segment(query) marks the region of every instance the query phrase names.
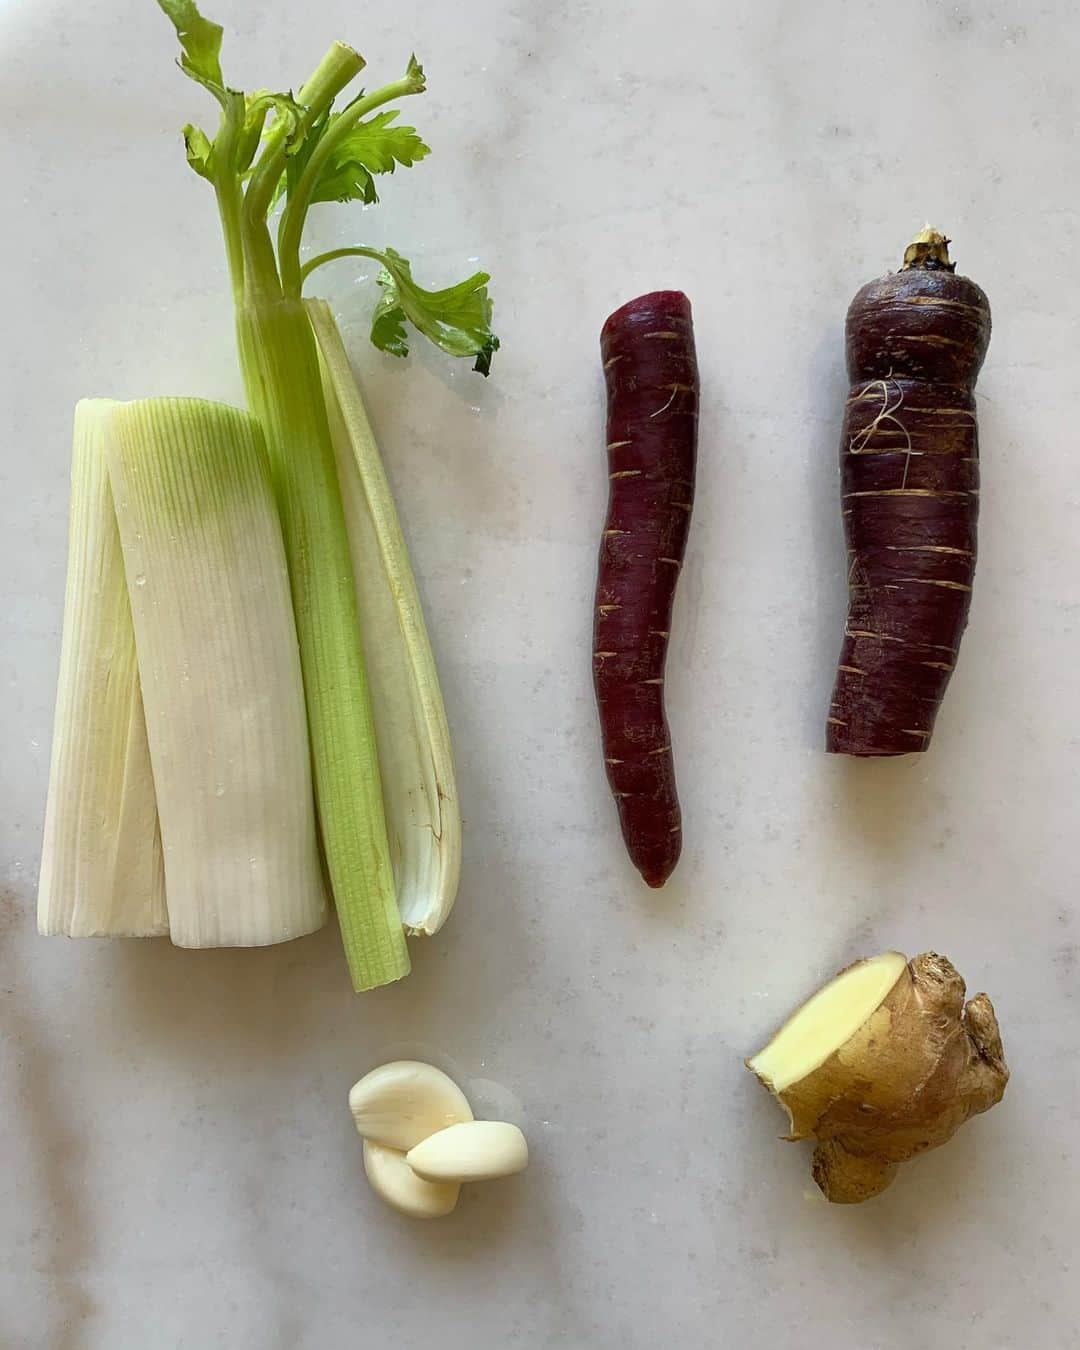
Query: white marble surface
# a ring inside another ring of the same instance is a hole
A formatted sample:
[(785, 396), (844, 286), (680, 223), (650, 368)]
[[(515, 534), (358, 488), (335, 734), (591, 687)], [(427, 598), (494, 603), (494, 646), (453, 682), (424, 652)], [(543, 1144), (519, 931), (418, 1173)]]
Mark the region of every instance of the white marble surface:
[[(436, 153), (388, 184), (382, 207), (320, 214), (320, 242), (393, 242), (437, 285), (482, 259), (493, 273), (503, 350), (488, 384), (428, 350), (399, 365), (369, 349), (363, 331), (373, 291), (345, 266), (324, 274), (367, 388), (422, 580), (458, 752), (468, 840), (461, 901), (446, 934), (417, 949), (409, 982), (361, 1000), (349, 994), (334, 932), (264, 952), (185, 953), (158, 942), (72, 943), (37, 938), (32, 918), (61, 616), (70, 410), (81, 394), (240, 393), (213, 202), (185, 167), (175, 128), (207, 106), (171, 66), (173, 38), (149, 0), (7, 0), (0, 8), (5, 243), (0, 704), (0, 1345), (31, 1350), (331, 1350), (354, 1346), (632, 1350), (669, 1346), (869, 1350), (1080, 1346), (1075, 1267), (1080, 1107), (1076, 853), (1078, 774), (1078, 259), (1076, 13), (1064, 0), (881, 4), (617, 0), (215, 2), (235, 83), (297, 82), (333, 36), (354, 40), (387, 77), (417, 48), (432, 91), (410, 108)], [(819, 748), (844, 596), (834, 461), (844, 388), (841, 321), (856, 286), (889, 266), (925, 218), (949, 230), (960, 265), (990, 293), (996, 328), (980, 389), (985, 464), (982, 553), (970, 632), (930, 756), (891, 764), (830, 761)], [(642, 288), (679, 284), (693, 297), (705, 391), (698, 507), (671, 657), (670, 701), (687, 827), (683, 864), (661, 896), (645, 892), (624, 857), (601, 767), (588, 661), (594, 555), (605, 490), (597, 332), (607, 311)], [(886, 945), (944, 950), (998, 1005), (1014, 1076), (1005, 1102), (862, 1209), (830, 1208), (811, 1191), (804, 1148), (778, 1143), (779, 1113), (740, 1065), (791, 1005), (842, 962)], [(401, 1053), (427, 1056), (457, 1072), (479, 1108), (523, 1124), (535, 1159), (523, 1178), (469, 1190), (454, 1217), (425, 1227), (393, 1216), (369, 1194), (344, 1095), (361, 1071)]]

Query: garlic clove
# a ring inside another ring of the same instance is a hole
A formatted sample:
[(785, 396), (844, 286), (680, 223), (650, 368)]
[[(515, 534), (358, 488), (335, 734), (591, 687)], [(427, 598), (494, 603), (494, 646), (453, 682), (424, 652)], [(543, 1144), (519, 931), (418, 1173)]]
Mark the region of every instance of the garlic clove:
[(454, 1124), (473, 1121), (473, 1115), (465, 1094), (448, 1076), (433, 1066), (421, 1062), (404, 1060), (387, 1063), (373, 1070), (355, 1084), (349, 1093), (349, 1104), (357, 1130), (365, 1140), (405, 1152), (432, 1134)]
[(456, 1183), (433, 1183), (420, 1178), (410, 1167), (403, 1152), (365, 1139), (363, 1148), (365, 1172), (373, 1189), (383, 1201), (401, 1213), (410, 1217), (425, 1219), (442, 1217), (453, 1211), (457, 1204), (460, 1188)]
[(452, 1125), (433, 1134), (415, 1145), (406, 1155), (408, 1164), (416, 1175), (431, 1182), (464, 1182), (488, 1180), (520, 1172), (528, 1164), (528, 1147), (523, 1134), (517, 1126), (506, 1122), (470, 1121)]

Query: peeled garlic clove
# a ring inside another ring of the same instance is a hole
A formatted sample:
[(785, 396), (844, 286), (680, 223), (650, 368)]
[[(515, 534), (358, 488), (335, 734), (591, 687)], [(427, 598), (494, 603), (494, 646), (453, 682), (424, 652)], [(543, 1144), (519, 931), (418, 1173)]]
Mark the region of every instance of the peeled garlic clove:
[(417, 1176), (408, 1164), (404, 1152), (364, 1139), (364, 1162), (366, 1174), (373, 1189), (383, 1201), (406, 1216), (423, 1219), (442, 1217), (453, 1211), (457, 1204), (460, 1188), (456, 1183), (432, 1183)]
[(416, 1175), (431, 1182), (462, 1182), (488, 1180), (516, 1173), (524, 1169), (528, 1161), (528, 1148), (523, 1134), (517, 1126), (506, 1122), (471, 1121), (452, 1125), (431, 1135), (411, 1148), (406, 1155), (407, 1163)]
[(473, 1115), (466, 1097), (452, 1079), (435, 1067), (418, 1061), (395, 1061), (376, 1068), (356, 1083), (349, 1093), (349, 1104), (358, 1133), (366, 1140), (405, 1152), (432, 1134), (456, 1123), (473, 1121)]

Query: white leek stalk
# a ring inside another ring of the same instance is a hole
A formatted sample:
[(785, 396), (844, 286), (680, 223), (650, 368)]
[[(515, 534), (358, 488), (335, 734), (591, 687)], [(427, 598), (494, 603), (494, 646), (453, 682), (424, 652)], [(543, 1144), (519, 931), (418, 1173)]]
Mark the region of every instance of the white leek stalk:
[(384, 808), (402, 922), (411, 933), (435, 934), (445, 921), (457, 895), (461, 857), (461, 822), (449, 734), (442, 696), (414, 576), (386, 474), (342, 340), (329, 306), (322, 300), (308, 300), (306, 306), (319, 347), (324, 390), (355, 575), (367, 671), (374, 714)]
[(283, 544), (258, 423), (239, 410), (191, 399), (153, 399), (117, 406), (110, 420), (106, 452), (126, 571), (164, 850), (170, 931), (174, 944), (191, 947), (270, 944), (309, 933), (325, 923), (326, 903), (317, 848), (309, 750), (299, 661)]
[(38, 897), (38, 925), (42, 934), (73, 936), (152, 936), (168, 933), (162, 853), (149, 749), (146, 734), (132, 619), (104, 451), (105, 424), (114, 405), (108, 400), (83, 400), (76, 406), (72, 463), (68, 566), (58, 690)]

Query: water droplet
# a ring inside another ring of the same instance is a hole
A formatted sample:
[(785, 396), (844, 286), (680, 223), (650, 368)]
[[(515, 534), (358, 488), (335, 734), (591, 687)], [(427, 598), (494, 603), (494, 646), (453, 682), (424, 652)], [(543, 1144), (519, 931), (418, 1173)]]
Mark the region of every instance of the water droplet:
[(147, 579), (145, 575), (139, 572), (134, 579), (134, 584), (138, 587), (142, 587), (146, 585)]
[(215, 796), (219, 798), (224, 797), (226, 790), (224, 783), (218, 783), (215, 788)]

